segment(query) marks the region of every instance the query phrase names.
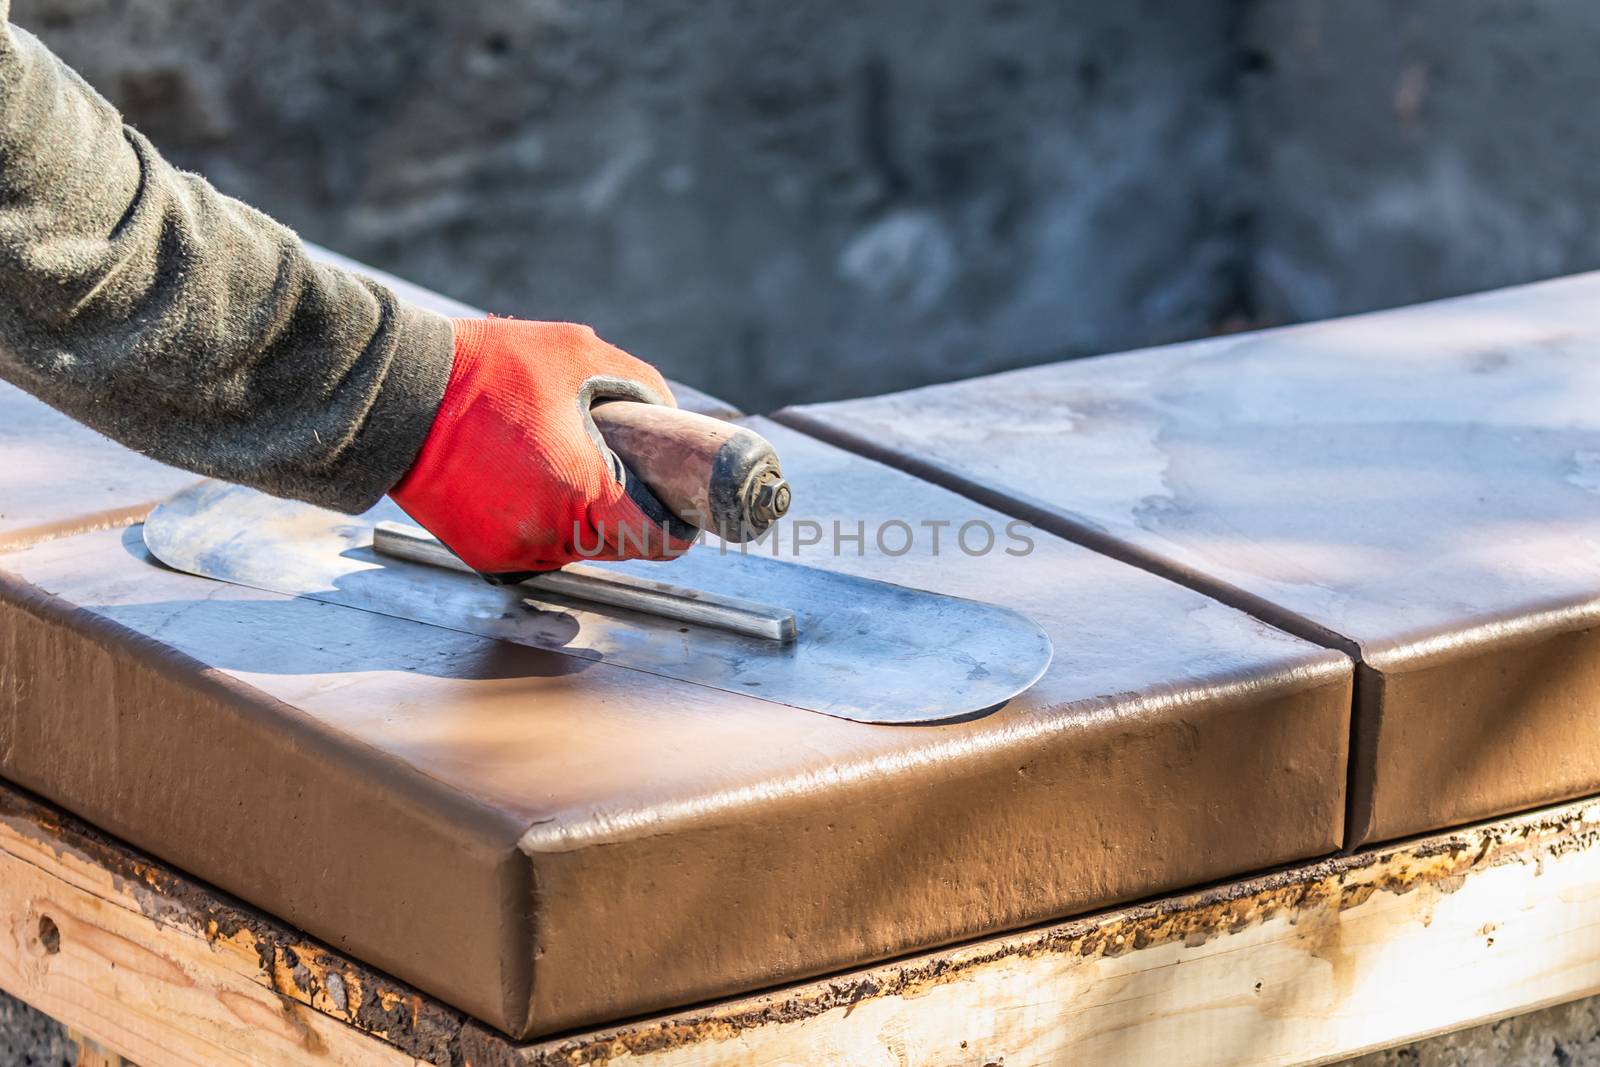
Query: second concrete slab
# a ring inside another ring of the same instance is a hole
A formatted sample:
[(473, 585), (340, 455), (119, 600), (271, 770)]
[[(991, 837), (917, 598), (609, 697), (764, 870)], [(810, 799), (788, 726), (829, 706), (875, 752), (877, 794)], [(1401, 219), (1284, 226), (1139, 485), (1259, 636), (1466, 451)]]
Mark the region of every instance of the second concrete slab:
[(789, 410), (780, 419), (1231, 603), (1279, 626), (1359, 657), (1349, 844), (1400, 837), (1594, 792), (1600, 782), (1600, 472), (1600, 274), (1345, 320), (1048, 366), (890, 396)]

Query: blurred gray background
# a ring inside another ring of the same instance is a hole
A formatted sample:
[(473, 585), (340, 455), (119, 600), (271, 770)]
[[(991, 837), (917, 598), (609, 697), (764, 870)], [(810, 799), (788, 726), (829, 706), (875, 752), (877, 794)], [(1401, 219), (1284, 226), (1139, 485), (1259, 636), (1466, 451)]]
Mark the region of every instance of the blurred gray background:
[(1600, 266), (1596, 110), (1600, 87), (1600, 5), (1582, 0), (916, 0), (769, 2), (730, 0), (347, 0), (311, 4), (280, 0), (14, 0), (13, 19), (45, 39), (175, 159), (321, 243), (497, 313), (591, 321), (605, 337), (748, 409), (889, 390), (1036, 362), (1415, 301)]

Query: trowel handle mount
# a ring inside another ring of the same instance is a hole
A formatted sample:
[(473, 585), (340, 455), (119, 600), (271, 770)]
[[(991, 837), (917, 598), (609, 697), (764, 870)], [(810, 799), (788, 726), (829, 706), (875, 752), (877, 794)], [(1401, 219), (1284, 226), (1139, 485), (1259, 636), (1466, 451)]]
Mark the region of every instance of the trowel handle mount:
[(730, 541), (741, 542), (758, 537), (789, 509), (791, 495), (772, 445), (758, 433), (732, 423), (672, 407), (617, 400), (597, 403), (590, 413), (606, 442), (633, 474), (641, 479), (674, 515), (693, 526), (705, 528)]

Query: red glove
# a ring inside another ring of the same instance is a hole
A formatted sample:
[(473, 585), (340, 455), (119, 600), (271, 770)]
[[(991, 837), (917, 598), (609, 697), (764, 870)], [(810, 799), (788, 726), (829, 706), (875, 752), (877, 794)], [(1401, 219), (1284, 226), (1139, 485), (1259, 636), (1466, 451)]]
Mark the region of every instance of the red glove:
[(399, 506), (476, 570), (488, 574), (514, 574), (553, 569), (583, 559), (665, 558), (687, 549), (688, 543), (663, 533), (668, 517), (646, 490), (639, 497), (655, 514), (647, 515), (625, 486), (621, 466), (603, 443), (587, 414), (593, 398), (619, 398), (676, 405), (664, 380), (652, 367), (601, 340), (584, 325), (489, 318), (454, 320), (455, 352), (452, 372), (437, 415), (412, 467), (390, 493)]

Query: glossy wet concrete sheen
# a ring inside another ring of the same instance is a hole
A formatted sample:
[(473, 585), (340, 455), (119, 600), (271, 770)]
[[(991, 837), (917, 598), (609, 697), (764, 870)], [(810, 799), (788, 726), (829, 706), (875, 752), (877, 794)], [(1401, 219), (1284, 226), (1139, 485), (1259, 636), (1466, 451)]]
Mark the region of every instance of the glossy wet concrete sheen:
[(130, 522), (161, 498), (195, 481), (194, 476), (154, 462), (113, 443), (5, 382), (0, 382), (0, 549), (67, 532)]
[[(999, 603), (1034, 616), (1055, 640), (1056, 662), (1033, 690), (986, 718), (933, 728), (866, 726), (621, 669), (343, 608), (232, 587), (167, 571), (145, 559), (136, 529), (60, 538), (0, 558), (0, 771), (133, 842), (515, 1034), (542, 1033), (766, 985), (1327, 852), (1340, 841), (1351, 676), (1348, 660), (1127, 565), (1039, 534), (1030, 556), (929, 554), (926, 539), (909, 554), (807, 555), (812, 564)], [(768, 423), (753, 423), (773, 439), (798, 490), (795, 517), (830, 523), (1006, 520), (963, 499)]]
[(1497, 814), (1600, 789), (1600, 552), (1600, 274), (1365, 317), (1039, 368), (885, 397), (798, 409), (779, 417), (950, 485), (1216, 594), (1326, 643), (1358, 649), (1365, 660), (1352, 840), (1390, 838)]
[[(403, 524), (409, 517), (388, 501), (357, 517), (289, 502), (226, 483), (206, 481), (179, 493), (153, 510), (143, 525), (143, 543), (157, 560), (182, 572), (396, 617), (575, 656), (863, 723), (911, 725), (956, 721), (984, 713), (1032, 686), (1048, 667), (1052, 651), (1048, 636), (1026, 615), (991, 603), (944, 595), (773, 559), (767, 552), (691, 552), (667, 569), (657, 562), (604, 563), (569, 569), (537, 582), (497, 586), (481, 580), (419, 529), (416, 534), (453, 565), (443, 568), (374, 551), (382, 524)], [(679, 592), (671, 598), (678, 606), (704, 606), (715, 596), (784, 616), (789, 639), (733, 633), (702, 616), (669, 616), (601, 603), (579, 591), (568, 597), (543, 585), (557, 578), (585, 578), (602, 594), (624, 579), (649, 592), (669, 576)], [(872, 686), (861, 685), (862, 673), (871, 672)], [(692, 655), (684, 654), (692, 626)]]

